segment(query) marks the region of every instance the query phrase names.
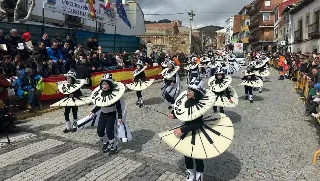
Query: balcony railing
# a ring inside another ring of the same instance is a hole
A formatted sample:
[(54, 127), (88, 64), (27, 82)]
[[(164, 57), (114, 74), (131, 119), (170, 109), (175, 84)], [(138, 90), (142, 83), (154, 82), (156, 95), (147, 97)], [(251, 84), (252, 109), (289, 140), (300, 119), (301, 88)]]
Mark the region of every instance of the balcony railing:
[(270, 20), (271, 21), (263, 21), (262, 18), (260, 18), (253, 23), (249, 25), (249, 29), (252, 30), (260, 26), (274, 26), (274, 22)]
[(302, 31), (300, 30), (296, 30), (298, 31), (294, 31), (294, 41), (297, 42), (301, 42), (303, 40), (302, 35)]
[(249, 43), (257, 42), (258, 41), (258, 37), (254, 35), (251, 35), (248, 39)]
[(250, 17), (254, 15), (259, 12), (259, 8), (257, 6), (255, 7), (251, 7), (253, 8), (249, 11), (249, 15)]
[(320, 36), (319, 25), (319, 23), (314, 23), (308, 26), (308, 37), (311, 38), (316, 38)]

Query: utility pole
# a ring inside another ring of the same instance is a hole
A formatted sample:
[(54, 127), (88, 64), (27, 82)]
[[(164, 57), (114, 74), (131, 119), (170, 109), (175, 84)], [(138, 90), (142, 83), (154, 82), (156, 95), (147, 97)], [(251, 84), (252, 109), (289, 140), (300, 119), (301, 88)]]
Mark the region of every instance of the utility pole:
[(203, 30), (201, 31), (202, 33), (201, 37), (202, 41), (202, 47), (201, 45), (202, 49), (202, 53), (204, 53), (204, 50), (205, 46), (204, 48), (205, 42), (204, 37)]
[(189, 40), (189, 44), (190, 44), (189, 48), (190, 54), (192, 54), (191, 50), (192, 52), (192, 25), (193, 19), (195, 15), (193, 10), (190, 11), (192, 12), (188, 12), (188, 14), (190, 17), (190, 25)]

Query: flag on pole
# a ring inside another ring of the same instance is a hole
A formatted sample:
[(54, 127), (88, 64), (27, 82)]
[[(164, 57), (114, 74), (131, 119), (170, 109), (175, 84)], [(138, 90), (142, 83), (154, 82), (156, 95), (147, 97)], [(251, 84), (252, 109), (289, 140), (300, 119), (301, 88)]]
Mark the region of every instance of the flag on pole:
[(116, 2), (117, 12), (119, 16), (124, 22), (125, 23), (130, 27), (131, 30), (131, 23), (129, 21), (124, 8), (122, 2), (122, 0), (116, 0)]

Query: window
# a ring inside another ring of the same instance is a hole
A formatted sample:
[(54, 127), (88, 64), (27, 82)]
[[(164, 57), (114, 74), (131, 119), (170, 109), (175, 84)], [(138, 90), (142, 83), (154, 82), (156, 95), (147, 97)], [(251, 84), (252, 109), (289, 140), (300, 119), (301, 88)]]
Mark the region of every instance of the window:
[(310, 23), (310, 16), (309, 13), (306, 17), (306, 26), (307, 28)]
[(270, 19), (270, 13), (263, 13), (263, 21), (269, 21)]
[(271, 0), (265, 0), (265, 6), (271, 6)]
[(275, 38), (278, 38), (278, 28), (276, 28), (275, 31)]
[(245, 20), (245, 24), (248, 25), (250, 25), (250, 20), (248, 19), (249, 20)]
[(279, 18), (279, 13), (278, 9), (275, 13), (275, 22), (277, 22)]

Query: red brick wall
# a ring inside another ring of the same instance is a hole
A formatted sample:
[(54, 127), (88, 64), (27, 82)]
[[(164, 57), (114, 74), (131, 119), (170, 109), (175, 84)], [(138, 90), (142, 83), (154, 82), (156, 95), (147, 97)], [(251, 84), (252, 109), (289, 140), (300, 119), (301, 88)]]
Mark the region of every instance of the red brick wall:
[(242, 15), (236, 15), (234, 16), (233, 27), (233, 34), (240, 32), (241, 26), (241, 21)]

